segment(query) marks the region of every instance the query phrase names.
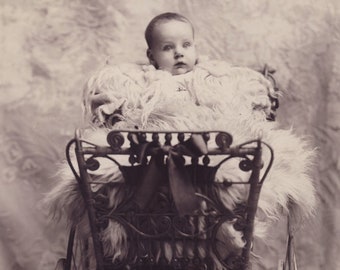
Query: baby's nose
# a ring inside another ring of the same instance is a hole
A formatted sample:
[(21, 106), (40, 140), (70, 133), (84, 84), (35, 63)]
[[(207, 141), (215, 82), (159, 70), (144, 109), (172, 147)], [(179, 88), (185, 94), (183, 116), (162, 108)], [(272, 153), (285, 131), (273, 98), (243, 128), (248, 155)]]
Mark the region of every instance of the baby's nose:
[(175, 59), (177, 59), (181, 57), (183, 57), (183, 53), (182, 50), (178, 49), (176, 49), (175, 54)]

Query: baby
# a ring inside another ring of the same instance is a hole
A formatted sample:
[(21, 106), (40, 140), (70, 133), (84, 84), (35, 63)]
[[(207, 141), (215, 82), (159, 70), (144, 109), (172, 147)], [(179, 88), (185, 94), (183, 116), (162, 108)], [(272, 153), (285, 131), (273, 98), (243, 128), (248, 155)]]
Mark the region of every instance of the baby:
[(151, 64), (157, 69), (168, 71), (173, 75), (180, 75), (192, 71), (197, 61), (196, 47), (194, 37), (194, 29), (191, 22), (183, 16), (176, 13), (164, 13), (153, 18), (146, 28), (145, 37), (148, 47), (147, 52), (147, 56)]
[(150, 63), (155, 69), (165, 71), (173, 76), (167, 80), (163, 80), (164, 84), (173, 84), (173, 87), (168, 88), (174, 90), (167, 93), (167, 98), (171, 103), (192, 101), (195, 105), (200, 105), (192, 88), (193, 70), (198, 61), (194, 36), (194, 28), (191, 22), (185, 17), (177, 13), (166, 12), (154, 17), (147, 26), (145, 32), (145, 39), (148, 46), (146, 53)]

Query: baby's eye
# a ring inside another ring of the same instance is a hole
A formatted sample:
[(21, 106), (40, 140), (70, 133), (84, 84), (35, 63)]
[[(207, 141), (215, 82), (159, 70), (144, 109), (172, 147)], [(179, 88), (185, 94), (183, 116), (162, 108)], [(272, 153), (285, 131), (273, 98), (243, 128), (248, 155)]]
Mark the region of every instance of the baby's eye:
[(163, 47), (163, 51), (168, 51), (172, 49), (172, 46), (170, 45), (166, 45), (164, 46)]
[(184, 48), (190, 47), (192, 45), (191, 42), (184, 42), (183, 45)]

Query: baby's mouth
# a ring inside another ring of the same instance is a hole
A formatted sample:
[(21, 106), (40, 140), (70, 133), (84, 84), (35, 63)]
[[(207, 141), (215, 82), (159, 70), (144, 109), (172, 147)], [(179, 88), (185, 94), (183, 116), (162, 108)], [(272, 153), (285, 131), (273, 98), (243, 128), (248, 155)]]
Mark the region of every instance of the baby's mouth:
[(175, 64), (175, 67), (182, 67), (187, 65), (183, 62), (179, 62)]

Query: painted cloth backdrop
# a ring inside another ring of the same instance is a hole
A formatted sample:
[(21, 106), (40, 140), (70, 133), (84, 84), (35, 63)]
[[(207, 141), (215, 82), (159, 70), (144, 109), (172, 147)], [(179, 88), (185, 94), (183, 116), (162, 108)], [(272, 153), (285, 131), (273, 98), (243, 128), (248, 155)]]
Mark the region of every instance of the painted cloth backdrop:
[[(238, 65), (260, 68), (268, 64), (277, 70), (276, 77), (284, 92), (278, 114), (278, 121), (285, 127), (292, 126), (298, 134), (307, 135), (319, 152), (318, 160), (315, 165), (315, 182), (318, 190), (319, 204), (315, 217), (295, 233), (296, 249), (299, 269), (340, 269), (340, 265), (336, 256), (340, 251), (339, 222), (340, 216), (338, 195), (340, 183), (340, 106), (340, 5), (337, 1), (279, 0), (275, 1), (263, 0), (250, 1), (222, 0), (162, 0), (154, 1), (122, 0), (20, 1), (2, 0), (0, 10), (1, 18), (0, 103), (1, 107), (0, 152), (0, 269), (17, 270), (34, 270), (53, 269), (57, 259), (65, 255), (67, 234), (63, 224), (55, 224), (48, 222), (47, 210), (41, 202), (44, 195), (57, 181), (55, 174), (59, 162), (64, 159), (64, 148), (76, 128), (84, 125), (81, 115), (81, 102), (82, 88), (88, 76), (108, 60), (114, 63), (146, 61), (143, 33), (147, 24), (152, 17), (162, 12), (171, 11), (179, 12), (191, 19), (196, 29), (196, 37), (200, 54), (213, 59), (223, 59)], [(257, 269), (276, 269), (278, 260), (284, 258), (285, 244), (285, 221), (281, 221), (272, 231), (272, 237), (266, 246), (261, 246), (256, 252), (263, 257), (257, 264)]]

